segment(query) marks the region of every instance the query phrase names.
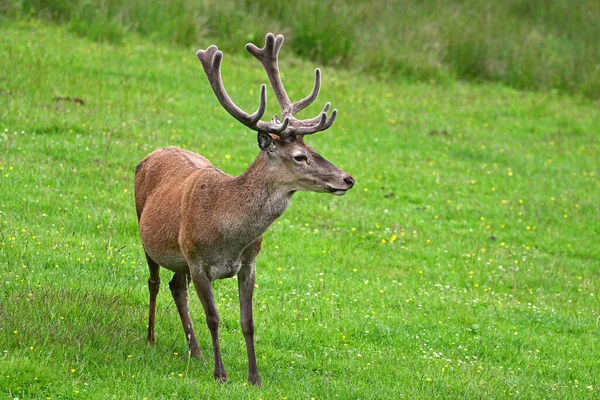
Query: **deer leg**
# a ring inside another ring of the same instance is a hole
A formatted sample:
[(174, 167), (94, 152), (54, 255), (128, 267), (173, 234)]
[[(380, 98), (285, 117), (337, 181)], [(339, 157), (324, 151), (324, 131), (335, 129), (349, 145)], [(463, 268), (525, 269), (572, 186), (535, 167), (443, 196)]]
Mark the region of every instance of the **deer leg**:
[(159, 291), (160, 282), (159, 273), (160, 266), (146, 254), (146, 257), (149, 268), (150, 274), (148, 281), (148, 286), (150, 298), (149, 309), (149, 315), (147, 331), (147, 343), (151, 344), (151, 345), (155, 344), (155, 333), (154, 329), (155, 325), (156, 303), (157, 295)]
[(214, 360), (215, 364), (214, 371), (214, 378), (218, 381), (223, 382), (227, 382), (227, 375), (222, 361), (218, 335), (219, 316), (216, 307), (212, 291), (211, 281), (208, 278), (201, 267), (192, 272), (192, 279), (198, 295), (203, 306), (206, 318), (206, 321), (211, 334), (214, 353)]
[(238, 274), (238, 284), (240, 304), (240, 318), (242, 330), (246, 344), (248, 360), (248, 379), (250, 383), (259, 386), (263, 386), (257, 368), (254, 344), (254, 326), (252, 314), (252, 300), (255, 283), (255, 265), (253, 261), (251, 264), (242, 266)]
[(202, 357), (202, 354), (198, 345), (192, 323), (189, 312), (188, 293), (188, 279), (189, 275), (184, 273), (175, 273), (169, 284), (170, 289), (182, 323), (189, 349), (189, 353), (191, 357)]

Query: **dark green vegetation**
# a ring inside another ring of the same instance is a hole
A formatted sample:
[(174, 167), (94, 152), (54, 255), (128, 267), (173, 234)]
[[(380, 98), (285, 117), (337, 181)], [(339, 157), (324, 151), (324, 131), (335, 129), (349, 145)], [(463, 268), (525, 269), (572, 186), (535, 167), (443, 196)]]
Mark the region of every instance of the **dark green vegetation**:
[[(164, 270), (157, 319), (157, 346), (144, 345), (147, 307), (147, 269), (138, 237), (132, 191), (134, 167), (143, 156), (159, 146), (178, 145), (200, 152), (231, 174), (240, 174), (258, 153), (255, 136), (220, 108), (193, 53), (200, 45), (184, 49), (130, 36), (121, 44), (97, 43), (38, 21), (3, 22), (0, 45), (0, 394), (6, 398), (84, 398), (247, 398), (251, 399), (370, 398), (596, 398), (600, 384), (599, 283), (600, 110), (582, 99), (558, 95), (525, 93), (499, 86), (456, 83), (385, 83), (357, 74), (324, 68), (324, 86), (319, 100), (303, 115), (312, 117), (328, 99), (341, 111), (332, 129), (306, 139), (326, 157), (358, 179), (356, 188), (343, 197), (298, 192), (284, 216), (267, 233), (259, 260), (255, 308), (258, 362), (264, 386), (261, 390), (245, 384), (247, 369), (235, 279), (217, 281), (214, 286), (222, 319), (221, 344), (231, 383), (221, 385), (213, 382), (210, 340), (198, 298), (191, 296), (192, 317), (207, 361), (189, 360), (180, 323), (166, 283), (172, 274)], [(224, 83), (237, 104), (254, 110), (265, 75), (256, 59), (225, 54), (223, 69)], [(283, 79), (293, 100), (305, 95), (312, 85), (314, 63), (293, 59), (294, 40), (288, 40), (282, 51)], [(277, 112), (272, 93), (268, 94), (270, 114)]]
[(407, 76), (422, 81), (459, 79), (502, 82), (516, 88), (542, 90), (556, 89), (599, 99), (600, 94), (600, 3), (596, 0), (514, 0), (498, 1), (476, 0), (465, 1), (449, 0), (424, 1), (420, 0), (347, 0), (286, 2), (271, 0), (240, 0), (218, 1), (192, 0), (108, 0), (91, 2), (87, 0), (1, 0), (0, 8), (5, 14), (20, 18), (40, 18), (65, 23), (71, 31), (88, 38), (120, 43), (133, 31), (156, 41), (189, 46), (216, 42), (227, 51), (243, 52), (239, 44), (263, 39), (266, 31), (285, 33), (292, 49), (300, 56), (332, 65), (342, 65), (390, 79)]

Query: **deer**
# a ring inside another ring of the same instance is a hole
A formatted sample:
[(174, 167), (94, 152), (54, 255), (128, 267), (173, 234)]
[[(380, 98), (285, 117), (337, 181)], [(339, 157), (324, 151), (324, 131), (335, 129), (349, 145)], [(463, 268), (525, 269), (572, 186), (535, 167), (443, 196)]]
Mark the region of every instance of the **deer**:
[(155, 320), (157, 296), (160, 284), (159, 269), (163, 267), (174, 272), (169, 287), (184, 330), (190, 356), (203, 358), (189, 313), (188, 293), (189, 283), (193, 283), (203, 308), (211, 336), (214, 355), (214, 379), (221, 382), (227, 382), (227, 374), (223, 364), (219, 341), (219, 317), (212, 290), (212, 281), (237, 276), (240, 308), (240, 322), (245, 341), (248, 361), (248, 382), (261, 386), (255, 355), (252, 301), (256, 277), (256, 259), (261, 249), (262, 235), (289, 206), (292, 195), (298, 191), (320, 192), (341, 196), (355, 185), (354, 178), (332, 164), (304, 142), (304, 137), (328, 129), (337, 118), (336, 108), (329, 115), (330, 103), (326, 103), (319, 115), (309, 119), (298, 119), (294, 116), (316, 100), (321, 86), (321, 72), (316, 68), (313, 89), (307, 97), (291, 103), (282, 82), (278, 67), (278, 55), (285, 37), (268, 33), (262, 49), (249, 42), (245, 49), (262, 63), (281, 110), (281, 116), (275, 115), (270, 122), (261, 120), (266, 109), (266, 84), (261, 85), (258, 109), (252, 114), (246, 113), (233, 102), (225, 90), (221, 76), (222, 52), (214, 45), (196, 53), (219, 104), (235, 119), (256, 132), (260, 153), (244, 173), (238, 176), (231, 176), (213, 166), (209, 160), (201, 155), (176, 147), (167, 147), (156, 150), (145, 157), (136, 168), (134, 190), (140, 237), (149, 269), (148, 289), (150, 294), (147, 333), (147, 343), (155, 345)]

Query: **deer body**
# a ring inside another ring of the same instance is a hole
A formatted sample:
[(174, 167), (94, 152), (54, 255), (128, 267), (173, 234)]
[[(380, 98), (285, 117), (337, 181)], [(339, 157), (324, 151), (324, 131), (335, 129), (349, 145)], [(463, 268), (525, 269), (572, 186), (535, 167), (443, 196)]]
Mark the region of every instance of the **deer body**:
[(143, 160), (136, 174), (136, 197), (139, 201), (136, 205), (140, 220), (140, 233), (146, 253), (161, 266), (175, 272), (190, 273), (188, 261), (196, 257), (201, 258), (204, 271), (211, 280), (231, 277), (237, 274), (241, 266), (241, 255), (248, 246), (257, 241), (272, 223), (283, 213), (290, 203), (292, 192), (274, 182), (269, 182), (269, 178), (275, 179), (266, 169), (264, 157), (259, 156), (253, 165), (243, 175), (233, 177), (217, 169), (205, 158), (197, 154), (174, 147), (156, 150)]
[(135, 178), (135, 195), (140, 234), (150, 272), (149, 284), (150, 302), (147, 342), (155, 343), (154, 327), (157, 295), (160, 283), (159, 270), (161, 266), (175, 272), (169, 284), (184, 330), (191, 356), (201, 356), (190, 317), (187, 292), (192, 281), (203, 307), (212, 339), (215, 365), (214, 376), (219, 382), (228, 379), (221, 357), (218, 333), (219, 318), (211, 288), (212, 281), (237, 276), (240, 302), (240, 320), (247, 348), (249, 382), (261, 385), (255, 358), (252, 301), (256, 272), (255, 260), (261, 248), (262, 234), (289, 206), (292, 195), (297, 191), (326, 192), (341, 196), (354, 185), (354, 179), (326, 160), (304, 143), (303, 136), (327, 129), (335, 121), (336, 109), (328, 118), (329, 102), (318, 117), (300, 121), (293, 116), (317, 97), (320, 84), (320, 73), (317, 68), (314, 89), (308, 97), (294, 103), (290, 102), (280, 80), (277, 65), (277, 56), (284, 37), (268, 34), (263, 50), (249, 44), (247, 48), (264, 66), (282, 110), (283, 123), (275, 116), (271, 122), (259, 121), (266, 108), (265, 85), (261, 89), (260, 106), (256, 113), (249, 115), (238, 108), (229, 98), (222, 84), (220, 73), (221, 53), (214, 45), (197, 54), (218, 100), (232, 116), (258, 133), (258, 141), (261, 152), (245, 173), (235, 178), (214, 167), (204, 156), (174, 147), (163, 148), (148, 155), (137, 166)]

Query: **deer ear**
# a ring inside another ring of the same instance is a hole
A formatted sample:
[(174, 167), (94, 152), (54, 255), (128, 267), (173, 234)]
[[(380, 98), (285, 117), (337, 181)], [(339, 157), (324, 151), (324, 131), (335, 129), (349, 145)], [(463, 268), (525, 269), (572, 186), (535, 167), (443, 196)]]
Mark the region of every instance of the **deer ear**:
[(273, 139), (271, 135), (268, 133), (260, 131), (258, 131), (258, 144), (261, 150), (267, 151), (271, 151), (275, 148), (275, 144)]

